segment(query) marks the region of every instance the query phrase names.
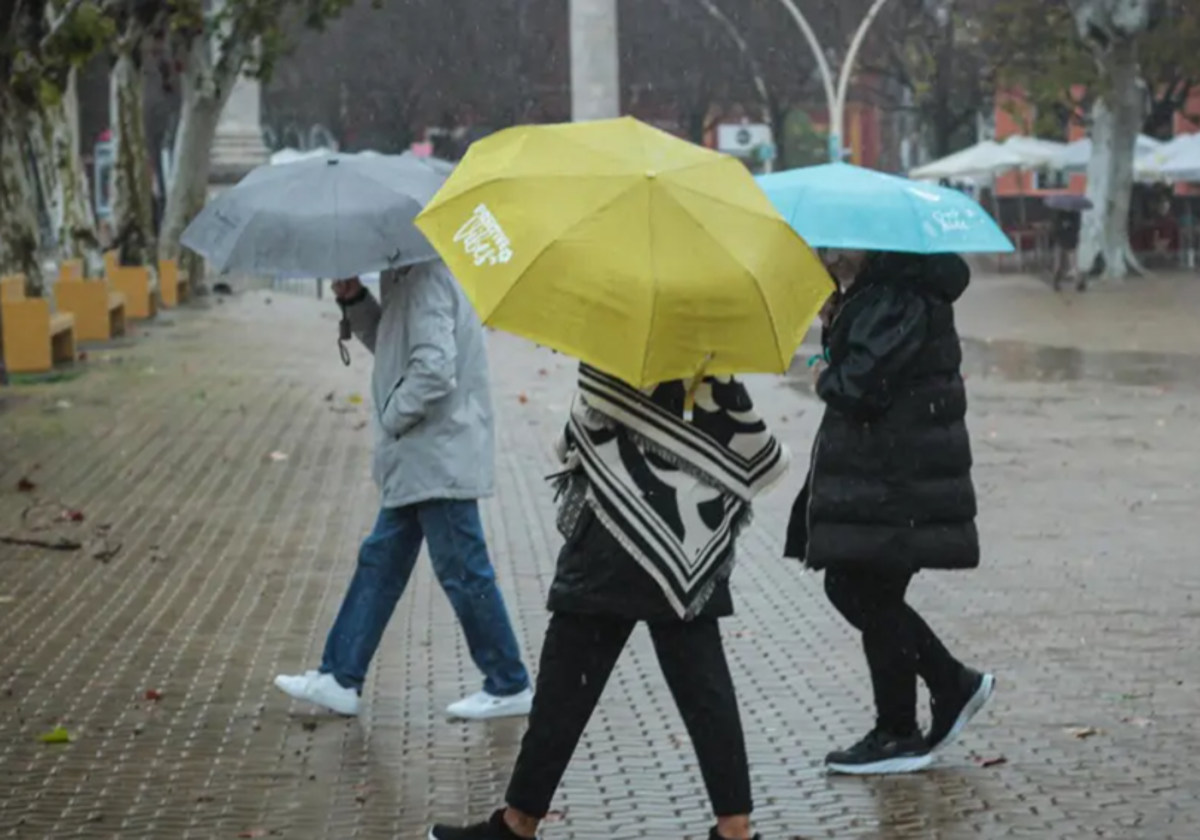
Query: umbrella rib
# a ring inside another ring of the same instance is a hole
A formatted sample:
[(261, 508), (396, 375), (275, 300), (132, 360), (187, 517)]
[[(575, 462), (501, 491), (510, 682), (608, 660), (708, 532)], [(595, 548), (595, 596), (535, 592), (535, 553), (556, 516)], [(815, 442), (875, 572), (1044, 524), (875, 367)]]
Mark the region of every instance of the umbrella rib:
[(645, 384), (647, 367), (649, 362), (650, 340), (654, 333), (654, 328), (657, 316), (657, 311), (659, 279), (655, 258), (653, 212), (654, 190), (648, 190), (646, 219), (648, 234), (648, 248), (652, 282), (651, 309), (643, 352), (643, 356), (639, 371), (639, 379)]
[[(339, 227), (335, 222), (332, 226), (333, 241), (334, 249), (334, 261), (336, 265), (341, 266), (340, 257), (341, 257), (340, 244)], [(339, 182), (336, 177), (332, 179), (334, 212), (332, 217), (336, 220), (339, 213)], [(330, 278), (333, 279), (345, 279), (343, 278)]]
[(772, 203), (769, 210), (761, 210), (732, 202), (717, 194), (703, 191), (687, 184), (677, 183), (670, 180), (671, 187), (681, 189), (708, 200), (742, 212), (751, 213), (767, 220), (776, 221), (780, 214)]
[[(258, 220), (263, 211), (260, 209), (252, 213), (234, 240), (233, 244), (230, 248), (225, 260), (223, 261), (225, 268), (219, 269), (224, 272), (228, 270), (228, 266), (238, 249), (243, 239), (246, 239), (251, 228)], [(285, 188), (283, 192), (283, 197), (287, 196), (305, 183), (298, 178), (294, 183)], [(226, 193), (227, 196), (233, 193)]]
[[(753, 285), (771, 324), (775, 346), (782, 362), (783, 356), (778, 327), (773, 310), (768, 303), (757, 276), (748, 266), (729, 249), (724, 246), (703, 221), (696, 216), (674, 196), (670, 194), (670, 189), (665, 192), (682, 212), (694, 221), (699, 228), (724, 252), (732, 258), (753, 281)], [(793, 236), (797, 235), (788, 223), (780, 216), (770, 220), (775, 223)], [(718, 198), (712, 197), (714, 203), (728, 204)], [(701, 193), (701, 197), (708, 197)]]
[[(591, 218), (607, 209), (627, 195), (633, 184), (627, 189), (622, 191), (578, 220), (559, 231), (557, 235), (548, 239), (546, 243), (529, 262), (516, 280), (504, 294), (492, 311), (493, 316), (500, 308), (506, 299), (510, 297), (516, 288), (529, 277), (536, 264), (545, 256), (547, 252), (565, 236), (573, 231)], [(472, 192), (476, 191), (479, 187), (471, 189)]]

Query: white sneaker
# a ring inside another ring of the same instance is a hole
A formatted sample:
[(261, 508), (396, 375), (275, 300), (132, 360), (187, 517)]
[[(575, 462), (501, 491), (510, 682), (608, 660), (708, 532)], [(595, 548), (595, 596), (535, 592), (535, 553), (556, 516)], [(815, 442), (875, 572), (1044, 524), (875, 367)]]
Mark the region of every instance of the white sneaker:
[(352, 689), (341, 686), (331, 674), (324, 674), (314, 671), (309, 671), (304, 674), (296, 676), (280, 675), (275, 678), (274, 685), (286, 694), (294, 699), (322, 706), (338, 714), (346, 716), (358, 716), (360, 701), (358, 693)]
[(483, 691), (471, 695), (451, 704), (447, 709), (447, 714), (451, 719), (484, 720), (497, 718), (526, 716), (530, 714), (533, 698), (533, 689), (527, 689), (517, 694), (504, 697), (495, 696)]

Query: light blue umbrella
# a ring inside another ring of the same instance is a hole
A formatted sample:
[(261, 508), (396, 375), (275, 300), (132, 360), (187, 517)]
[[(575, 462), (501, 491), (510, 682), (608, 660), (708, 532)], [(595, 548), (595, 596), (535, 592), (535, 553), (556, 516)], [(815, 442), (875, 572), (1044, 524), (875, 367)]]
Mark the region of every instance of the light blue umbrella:
[(958, 191), (843, 163), (833, 163), (759, 176), (756, 180), (794, 230), (813, 247), (918, 253), (1009, 253), (1015, 248), (988, 213), (968, 196)]

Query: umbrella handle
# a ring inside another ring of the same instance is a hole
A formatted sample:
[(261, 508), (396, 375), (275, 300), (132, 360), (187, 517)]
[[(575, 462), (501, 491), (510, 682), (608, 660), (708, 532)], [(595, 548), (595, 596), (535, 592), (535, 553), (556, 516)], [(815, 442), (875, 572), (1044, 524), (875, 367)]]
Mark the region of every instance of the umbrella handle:
[(346, 342), (352, 337), (352, 332), (349, 320), (346, 316), (343, 307), (343, 316), (339, 324), (339, 336), (337, 342), (340, 357), (344, 365), (348, 367), (351, 365), (351, 361), (349, 351)]
[(684, 405), (685, 413), (689, 413), (693, 410), (695, 402), (695, 393), (705, 377), (705, 373), (714, 355), (710, 353), (705, 357), (693, 378), (686, 392)]

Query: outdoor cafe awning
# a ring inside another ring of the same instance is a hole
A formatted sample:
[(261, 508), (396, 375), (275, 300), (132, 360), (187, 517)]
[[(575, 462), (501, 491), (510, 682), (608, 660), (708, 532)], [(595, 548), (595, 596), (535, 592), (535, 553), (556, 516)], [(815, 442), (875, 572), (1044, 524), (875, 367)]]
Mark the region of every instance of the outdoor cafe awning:
[(961, 151), (915, 169), (909, 173), (909, 177), (919, 180), (926, 180), (987, 178), (1008, 170), (1020, 168), (1026, 164), (1026, 159), (1016, 151), (993, 141), (983, 141)]

